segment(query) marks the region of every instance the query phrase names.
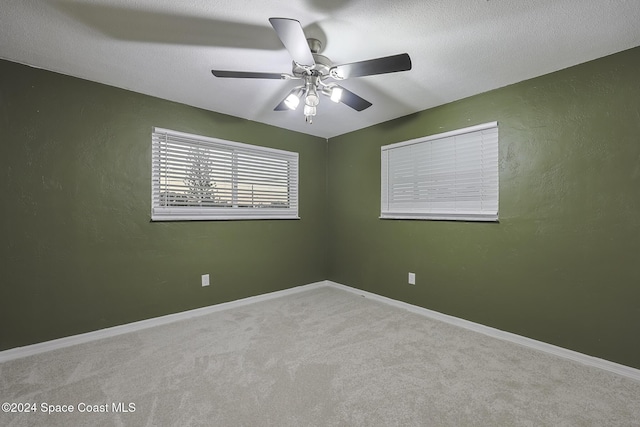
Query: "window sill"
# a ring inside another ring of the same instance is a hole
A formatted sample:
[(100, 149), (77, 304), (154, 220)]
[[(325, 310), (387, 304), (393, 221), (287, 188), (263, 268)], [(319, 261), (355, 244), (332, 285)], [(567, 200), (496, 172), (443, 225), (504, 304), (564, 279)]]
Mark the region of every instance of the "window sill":
[(412, 214), (390, 213), (388, 214), (381, 214), (379, 219), (403, 220), (410, 220), (453, 221), (476, 222), (499, 222), (498, 215), (481, 215), (459, 214)]
[(242, 221), (251, 220), (300, 220), (300, 216), (282, 215), (264, 215), (260, 216), (254, 215), (222, 215), (214, 217), (208, 217), (184, 215), (162, 215), (160, 216), (153, 216), (151, 219), (152, 222), (184, 221), (221, 221), (244, 220)]

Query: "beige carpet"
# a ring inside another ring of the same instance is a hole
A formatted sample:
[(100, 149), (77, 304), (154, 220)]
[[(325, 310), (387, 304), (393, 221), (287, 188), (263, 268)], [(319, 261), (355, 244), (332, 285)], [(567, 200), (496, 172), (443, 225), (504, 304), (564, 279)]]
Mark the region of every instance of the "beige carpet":
[[(36, 404), (37, 413), (0, 413), (0, 426), (44, 425), (49, 426), (511, 426), (640, 426), (640, 382), (439, 322), (338, 289), (323, 287), (145, 330), (7, 362), (0, 364), (0, 401)], [(42, 414), (43, 405), (73, 405), (74, 413)], [(109, 411), (101, 413), (78, 412), (86, 407)], [(130, 412), (113, 412), (124, 407)]]

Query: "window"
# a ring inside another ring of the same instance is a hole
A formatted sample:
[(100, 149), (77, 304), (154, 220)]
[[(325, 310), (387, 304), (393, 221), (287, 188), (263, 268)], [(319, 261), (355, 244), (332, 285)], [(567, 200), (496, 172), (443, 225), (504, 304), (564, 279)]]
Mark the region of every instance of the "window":
[(497, 121), (459, 130), (381, 147), (381, 218), (480, 221), (498, 221), (498, 126)]
[(195, 135), (154, 127), (152, 137), (152, 220), (160, 221), (171, 220), (221, 220), (244, 219), (298, 219), (298, 153), (256, 146)]

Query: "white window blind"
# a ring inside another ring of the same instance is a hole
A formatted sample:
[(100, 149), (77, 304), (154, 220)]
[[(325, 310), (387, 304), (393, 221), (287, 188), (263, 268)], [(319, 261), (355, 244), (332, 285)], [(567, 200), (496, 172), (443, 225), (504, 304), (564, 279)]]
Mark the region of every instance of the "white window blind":
[(152, 137), (152, 220), (281, 219), (298, 219), (298, 153), (205, 137), (154, 127)]
[(498, 192), (499, 188), (498, 165), (498, 122), (493, 122), (458, 130), (381, 147), (381, 218), (452, 220), (479, 221), (498, 221)]

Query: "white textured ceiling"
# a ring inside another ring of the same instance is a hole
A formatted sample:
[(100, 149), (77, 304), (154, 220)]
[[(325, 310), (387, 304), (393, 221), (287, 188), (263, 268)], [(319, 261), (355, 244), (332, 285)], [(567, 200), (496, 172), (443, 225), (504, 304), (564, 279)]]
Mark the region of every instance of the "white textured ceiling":
[[(22, 63), (198, 107), (327, 138), (520, 81), (640, 45), (640, 0), (315, 0), (1, 0), (0, 5), (0, 58)], [(322, 53), (337, 65), (405, 52), (412, 56), (412, 71), (348, 79), (341, 84), (374, 104), (361, 113), (323, 97), (313, 124), (306, 124), (301, 111), (276, 112), (272, 110), (297, 82), (280, 80), (217, 79), (211, 75), (210, 69), (291, 73), (291, 59), (269, 24), (268, 17), (291, 17), (300, 21), (307, 36), (318, 38), (325, 44)]]

